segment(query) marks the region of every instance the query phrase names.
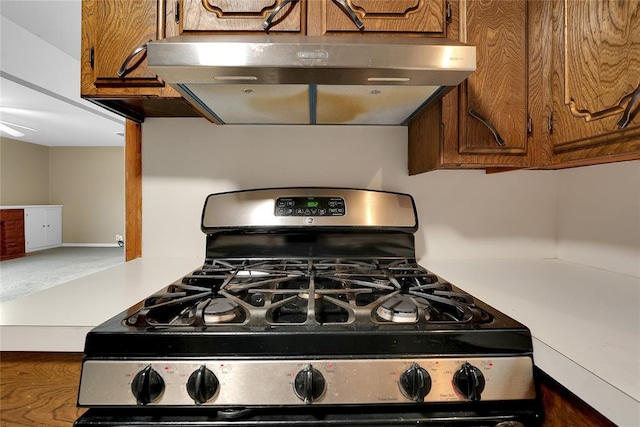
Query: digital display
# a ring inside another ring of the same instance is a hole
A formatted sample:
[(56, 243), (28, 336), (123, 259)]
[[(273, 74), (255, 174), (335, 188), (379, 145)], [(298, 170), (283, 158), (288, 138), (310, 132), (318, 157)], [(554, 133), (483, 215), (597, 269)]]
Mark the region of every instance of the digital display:
[(313, 217), (336, 216), (342, 216), (346, 215), (346, 206), (343, 197), (302, 197), (278, 197), (276, 201), (275, 212), (275, 216), (300, 216)]

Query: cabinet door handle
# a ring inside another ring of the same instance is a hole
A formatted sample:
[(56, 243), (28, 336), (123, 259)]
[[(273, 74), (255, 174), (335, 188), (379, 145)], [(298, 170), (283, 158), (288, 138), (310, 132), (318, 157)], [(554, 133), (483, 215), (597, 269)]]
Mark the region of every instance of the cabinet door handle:
[(94, 47), (91, 47), (89, 50), (89, 62), (91, 69), (94, 69), (94, 62), (95, 60), (94, 56), (95, 52)]
[(276, 17), (283, 8), (287, 5), (291, 3), (296, 3), (300, 0), (284, 0), (274, 9), (264, 22), (263, 24), (263, 28), (265, 31), (269, 29), (273, 25), (275, 17)]
[[(120, 68), (117, 72), (117, 77), (123, 78), (137, 67), (146, 54), (147, 46), (148, 42), (135, 48), (127, 57)], [(128, 69), (129, 64), (137, 55), (143, 51), (145, 52), (141, 58)], [(151, 42), (151, 40), (148, 41)]]
[(631, 120), (631, 114), (634, 109), (634, 105), (637, 104), (640, 99), (640, 83), (635, 91), (631, 94), (631, 98), (628, 103), (625, 109), (621, 118), (617, 124), (620, 129), (624, 128), (628, 125)]
[(495, 127), (483, 116), (475, 110), (473, 108), (469, 108), (468, 113), (474, 118), (478, 120), (486, 126), (493, 135), (497, 145), (501, 147), (505, 147), (505, 142)]
[(333, 0), (333, 2), (339, 6), (349, 16), (352, 21), (360, 31), (364, 31), (364, 25), (358, 17), (352, 8), (347, 4), (345, 0)]

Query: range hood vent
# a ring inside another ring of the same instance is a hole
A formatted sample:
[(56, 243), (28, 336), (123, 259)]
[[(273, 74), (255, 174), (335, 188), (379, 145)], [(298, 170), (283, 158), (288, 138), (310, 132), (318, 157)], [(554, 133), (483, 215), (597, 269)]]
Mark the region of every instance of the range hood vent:
[(147, 64), (161, 78), (178, 90), (204, 117), (218, 124), (319, 124), (384, 125), (407, 125), (419, 111), (435, 102), (469, 76), (476, 68), (475, 47), (445, 39), (423, 38), (311, 36), (179, 36), (148, 43)]

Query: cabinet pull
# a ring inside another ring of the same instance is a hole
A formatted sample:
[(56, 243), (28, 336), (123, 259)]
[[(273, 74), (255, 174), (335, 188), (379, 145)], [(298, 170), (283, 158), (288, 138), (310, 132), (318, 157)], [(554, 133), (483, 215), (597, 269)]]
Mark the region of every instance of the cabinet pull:
[(360, 20), (352, 8), (347, 4), (345, 0), (334, 0), (332, 1), (345, 11), (352, 21), (360, 31), (364, 31), (364, 25)]
[(175, 5), (175, 11), (174, 15), (175, 23), (178, 24), (180, 23), (180, 2), (177, 0), (176, 0)]
[(631, 94), (631, 98), (628, 103), (625, 109), (621, 118), (617, 124), (620, 129), (625, 128), (629, 123), (631, 119), (631, 114), (633, 110), (635, 105), (637, 104), (640, 99), (640, 83), (635, 91)]
[(478, 120), (486, 126), (493, 135), (497, 145), (504, 148), (505, 144), (504, 139), (500, 135), (493, 125), (483, 116), (475, 110), (473, 108), (469, 108), (468, 113), (474, 118)]
[[(147, 47), (147, 43), (139, 46), (134, 49), (127, 57), (120, 68), (117, 72), (117, 77), (123, 78), (137, 67), (146, 54)], [(145, 53), (140, 59), (140, 60), (134, 63), (132, 67), (128, 68), (127, 67), (134, 57), (144, 51)], [(151, 42), (151, 40), (148, 41)]]
[(94, 69), (94, 61), (95, 61), (94, 57), (95, 51), (93, 47), (92, 46), (89, 50), (89, 62), (91, 69)]
[(273, 24), (275, 18), (283, 8), (287, 5), (291, 3), (296, 3), (300, 0), (284, 0), (274, 9), (264, 22), (263, 24), (263, 28), (265, 31), (270, 29), (270, 28)]

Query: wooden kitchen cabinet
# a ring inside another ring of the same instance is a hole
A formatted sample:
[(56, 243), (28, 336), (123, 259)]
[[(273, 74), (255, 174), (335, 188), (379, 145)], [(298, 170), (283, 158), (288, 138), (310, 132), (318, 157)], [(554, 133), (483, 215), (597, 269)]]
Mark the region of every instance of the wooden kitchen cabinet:
[(140, 122), (147, 116), (197, 116), (194, 111), (173, 88), (167, 85), (147, 68), (145, 43), (179, 33), (175, 21), (175, 3), (163, 0), (82, 0), (82, 9), (81, 96), (94, 102), (127, 118)]
[(444, 37), (446, 30), (447, 4), (445, 0), (396, 0), (392, 1), (376, 0), (308, 0), (308, 15), (307, 22), (309, 35), (322, 35), (360, 33), (365, 34), (370, 33), (396, 35), (425, 35), (433, 37)]
[[(554, 0), (552, 14), (550, 56), (548, 61), (550, 78), (549, 93), (551, 107), (547, 112), (548, 130), (548, 143), (541, 156), (541, 166), (557, 167), (574, 166), (640, 158), (640, 1), (615, 2), (597, 1)], [(620, 127), (619, 123), (625, 113), (625, 108), (629, 108), (629, 120), (625, 127)]]
[(24, 213), (24, 209), (0, 209), (0, 261), (24, 256), (25, 252), (25, 238)]
[(303, 33), (306, 2), (285, 0), (182, 0), (182, 15), (181, 32), (207, 32), (232, 31), (265, 33), (264, 24), (268, 21), (267, 31), (271, 33), (283, 32), (288, 33)]
[(525, 0), (476, 0), (452, 3), (454, 22), (448, 36), (476, 46), (477, 69), (469, 78), (442, 100), (441, 120), (432, 116), (439, 114), (439, 106), (425, 113), (410, 125), (409, 134), (409, 172), (413, 174), (441, 168), (478, 168), (499, 167), (519, 168), (531, 166), (530, 140), (532, 136), (532, 106), (530, 101), (539, 88), (538, 75), (532, 70), (539, 48), (529, 40), (535, 40), (539, 26), (530, 24), (533, 14), (540, 6), (540, 2), (529, 2)]
[(434, 36), (443, 36), (446, 28), (446, 0), (396, 0), (392, 1), (372, 0), (246, 0), (242, 1), (228, 0), (180, 0), (183, 10), (182, 15), (181, 32), (251, 32), (264, 33), (264, 22), (269, 20), (268, 32), (273, 34), (284, 33), (297, 33), (311, 35), (323, 35), (351, 33), (371, 33), (420, 34)]
[[(475, 0), (464, 2), (453, 2), (453, 24), (448, 34), (477, 47), (477, 70), (470, 78), (442, 100), (442, 104), (420, 115), (409, 127), (409, 174), (415, 174), (436, 169), (477, 168), (504, 170), (515, 168), (537, 168), (552, 169), (640, 158), (640, 3), (568, 0), (548, 2), (516, 0)], [(628, 106), (629, 123), (622, 129), (618, 124)], [(505, 142), (501, 146), (496, 134)], [(490, 127), (477, 118), (482, 117)]]

